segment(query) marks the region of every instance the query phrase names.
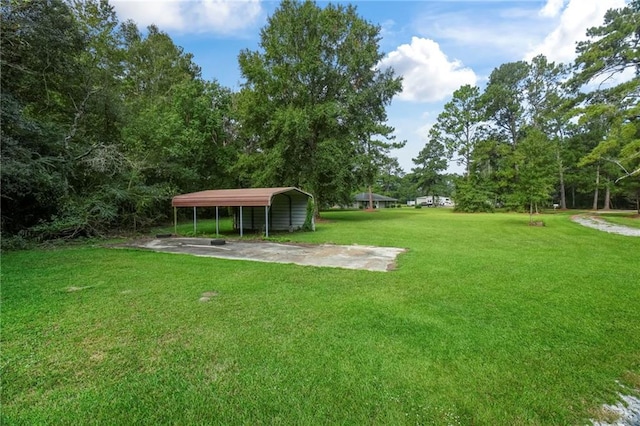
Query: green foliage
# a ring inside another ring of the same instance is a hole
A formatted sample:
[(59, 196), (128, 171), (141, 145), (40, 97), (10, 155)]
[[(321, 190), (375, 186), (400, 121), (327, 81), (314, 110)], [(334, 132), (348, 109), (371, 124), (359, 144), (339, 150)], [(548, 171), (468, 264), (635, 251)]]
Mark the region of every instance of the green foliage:
[(479, 101), (485, 112), (485, 117), (493, 121), (503, 138), (507, 139), (513, 147), (517, 146), (520, 136), (520, 130), (526, 123), (525, 108), (526, 84), (531, 65), (524, 61), (505, 63), (493, 70), (484, 93)]
[(69, 180), (73, 179), (71, 165), (73, 158), (68, 152), (70, 148), (67, 142), (67, 130), (75, 115), (74, 101), (80, 93), (76, 81), (80, 65), (78, 59), (85, 47), (82, 36), (67, 5), (60, 1), (45, 2), (2, 2), (2, 12), (0, 46), (2, 53), (2, 72), (0, 76), (1, 120), (0, 133), (1, 140), (2, 231), (4, 235), (16, 233), (54, 214), (60, 205), (60, 198), (69, 191)]
[(528, 205), (530, 214), (539, 203), (541, 205), (549, 201), (556, 179), (554, 172), (554, 149), (553, 145), (542, 131), (532, 128), (527, 131), (527, 136), (522, 139), (515, 152), (515, 157), (517, 172), (515, 190), (510, 197), (510, 204), (517, 209)]
[(392, 198), (401, 199), (403, 198), (402, 192), (405, 188), (404, 187), (403, 178), (405, 174), (397, 159), (392, 157), (385, 157), (385, 159), (376, 182), (372, 185), (374, 193), (380, 193), (389, 194)]
[(575, 88), (606, 79), (630, 69), (635, 72), (635, 78), (612, 87), (601, 87), (587, 96), (587, 106), (581, 110), (583, 122), (605, 120), (605, 136), (593, 150), (581, 160), (581, 164), (589, 164), (603, 160), (616, 165), (618, 169), (616, 182), (627, 180), (640, 191), (640, 127), (638, 119), (640, 112), (638, 101), (640, 94), (640, 71), (638, 45), (640, 38), (640, 1), (634, 0), (622, 8), (608, 10), (603, 25), (589, 29), (587, 33), (590, 39), (578, 44), (576, 64), (576, 72), (570, 83)]
[(32, 240), (25, 236), (23, 232), (19, 234), (3, 236), (0, 246), (0, 252), (5, 253), (5, 252), (23, 250), (33, 248)]
[(454, 154), (458, 155), (455, 161), (459, 165), (463, 165), (467, 176), (470, 172), (473, 153), (477, 144), (481, 139), (483, 128), (483, 112), (480, 107), (480, 90), (477, 86), (463, 85), (453, 93), (452, 100), (445, 104), (443, 112), (439, 114), (436, 125), (430, 130), (430, 136), (440, 141), (445, 145), (449, 157)]
[(261, 32), (260, 51), (242, 51), (239, 56), (240, 69), (246, 81), (238, 99), (238, 111), (249, 154), (258, 158), (244, 162), (255, 181), (262, 185), (289, 185), (305, 188), (314, 194), (317, 207), (346, 201), (362, 181), (373, 181), (374, 171), (380, 168), (380, 159), (394, 145), (389, 142), (393, 129), (386, 125), (386, 107), (401, 88), (400, 80), (395, 78), (391, 70), (381, 71), (375, 67), (382, 57), (378, 46), (380, 29), (358, 17), (354, 6), (331, 5), (321, 8), (311, 1), (299, 2), (286, 0), (281, 3)]
[[(389, 151), (405, 144), (395, 140), (387, 123), (386, 108), (402, 86), (392, 69), (379, 70), (381, 28), (360, 18), (355, 7), (284, 0), (261, 31), (260, 51), (241, 51), (238, 61), (246, 83), (239, 94), (203, 78), (192, 57), (155, 25), (141, 32), (132, 21), (119, 23), (113, 7), (101, 0), (6, 1), (1, 3), (0, 169), (2, 238), (17, 247), (25, 237), (52, 238), (79, 235), (101, 235), (117, 228), (138, 230), (164, 220), (172, 194), (211, 188), (287, 185), (303, 187), (315, 195), (315, 211), (331, 205), (348, 203), (355, 189), (365, 186), (406, 201), (427, 192), (452, 195), (453, 180), (442, 173), (453, 154), (470, 179), (456, 182), (457, 210), (480, 211), (505, 202), (515, 208), (546, 202), (550, 196), (564, 200), (565, 186), (571, 191), (571, 207), (588, 205), (593, 190), (604, 189), (624, 207), (640, 198), (640, 126), (638, 49), (640, 2), (634, 0), (607, 13), (602, 26), (588, 30), (589, 40), (579, 43), (574, 76), (563, 86), (569, 68), (549, 62), (544, 56), (501, 65), (492, 72), (484, 94), (476, 87), (462, 86), (440, 114), (412, 173), (405, 175)], [(609, 77), (631, 69), (637, 77), (616, 85), (608, 85)], [(587, 93), (577, 93), (596, 84), (598, 88)]]
[(229, 171), (238, 154), (231, 123), (232, 93), (215, 82), (203, 81), (191, 56), (175, 45), (168, 35), (152, 25), (144, 37), (131, 21), (119, 26), (114, 10), (108, 3), (97, 0), (64, 2), (56, 0), (44, 2), (2, 2), (2, 22), (1, 126), (2, 230), (3, 238), (16, 234), (35, 236), (39, 239), (103, 234), (112, 228), (139, 229), (166, 217), (170, 197), (176, 193), (215, 187), (230, 187), (234, 182)]
[(587, 32), (589, 40), (579, 42), (577, 48), (578, 57), (575, 65), (580, 69), (572, 81), (573, 86), (579, 86), (599, 77), (605, 77), (629, 69), (633, 69), (637, 76), (640, 72), (640, 54), (638, 50), (638, 44), (640, 40), (640, 1), (632, 0), (625, 7), (618, 9), (609, 9), (605, 15), (603, 26), (590, 28)]
[(486, 182), (476, 178), (459, 178), (455, 180), (455, 191), (454, 195), (455, 203), (454, 211), (459, 212), (471, 213), (486, 212), (494, 212), (494, 196), (487, 188)]
[(423, 194), (431, 194), (432, 189), (442, 180), (442, 172), (446, 169), (447, 165), (445, 147), (438, 136), (432, 131), (430, 134), (430, 139), (419, 153), (417, 157), (412, 160), (417, 167), (412, 170), (414, 176), (416, 189)]

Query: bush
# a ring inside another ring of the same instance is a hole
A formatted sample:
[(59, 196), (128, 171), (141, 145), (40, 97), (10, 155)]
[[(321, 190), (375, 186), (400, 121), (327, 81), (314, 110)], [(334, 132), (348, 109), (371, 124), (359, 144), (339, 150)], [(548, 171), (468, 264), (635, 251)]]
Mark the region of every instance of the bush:
[(473, 180), (468, 180), (464, 178), (456, 179), (455, 186), (456, 190), (455, 197), (455, 204), (454, 211), (471, 213), (482, 212), (494, 212), (494, 206), (491, 200), (493, 196), (490, 191), (483, 188), (481, 183)]
[(32, 246), (32, 242), (27, 239), (23, 232), (19, 234), (7, 236), (2, 235), (1, 242), (1, 252), (22, 250), (30, 248)]

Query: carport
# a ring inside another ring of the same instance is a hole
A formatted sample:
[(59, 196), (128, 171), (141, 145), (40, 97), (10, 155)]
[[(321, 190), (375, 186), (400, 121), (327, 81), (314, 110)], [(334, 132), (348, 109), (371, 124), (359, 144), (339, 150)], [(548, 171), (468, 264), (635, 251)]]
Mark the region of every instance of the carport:
[[(174, 196), (171, 203), (174, 208), (174, 228), (177, 234), (177, 207), (193, 207), (194, 234), (197, 226), (196, 207), (215, 207), (216, 225), (216, 234), (219, 234), (219, 207), (232, 207), (237, 209), (238, 214), (234, 216), (234, 225), (238, 227), (241, 237), (244, 230), (264, 230), (265, 236), (269, 237), (269, 231), (292, 231), (301, 229), (305, 222), (308, 202), (313, 199), (312, 195), (294, 187), (278, 187), (274, 188), (256, 188), (234, 189), (208, 190)], [(311, 217), (312, 227), (314, 229), (313, 217)]]

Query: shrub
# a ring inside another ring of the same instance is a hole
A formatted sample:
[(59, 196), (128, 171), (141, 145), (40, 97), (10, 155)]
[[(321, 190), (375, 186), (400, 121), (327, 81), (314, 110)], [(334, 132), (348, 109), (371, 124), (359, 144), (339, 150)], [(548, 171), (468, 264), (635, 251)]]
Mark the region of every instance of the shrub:
[(8, 235), (10, 236), (3, 235), (1, 239), (1, 252), (21, 250), (27, 249), (32, 247), (32, 242), (27, 239), (24, 233), (20, 233), (16, 235)]
[(485, 189), (480, 182), (463, 178), (458, 178), (455, 183), (455, 187), (456, 191), (455, 196), (455, 204), (454, 211), (471, 213), (482, 212), (494, 212), (494, 206), (491, 200), (493, 196), (490, 191)]

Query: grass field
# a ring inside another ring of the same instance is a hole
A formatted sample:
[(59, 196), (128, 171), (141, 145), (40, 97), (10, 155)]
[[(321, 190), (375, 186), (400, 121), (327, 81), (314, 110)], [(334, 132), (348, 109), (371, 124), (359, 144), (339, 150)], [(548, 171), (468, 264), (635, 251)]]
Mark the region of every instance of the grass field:
[[(584, 424), (599, 413), (600, 404), (614, 401), (622, 385), (640, 389), (640, 239), (604, 233), (570, 222), (570, 212), (544, 215), (545, 227), (529, 227), (527, 214), (455, 214), (445, 209), (392, 209), (378, 212), (326, 212), (314, 233), (283, 234), (275, 238), (306, 242), (355, 243), (409, 248), (398, 260), (397, 270), (385, 273), (226, 260), (101, 247), (97, 245), (6, 253), (2, 255), (1, 334), (1, 424), (448, 424), (533, 425)], [(208, 303), (198, 301), (204, 292), (216, 292)]]

